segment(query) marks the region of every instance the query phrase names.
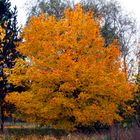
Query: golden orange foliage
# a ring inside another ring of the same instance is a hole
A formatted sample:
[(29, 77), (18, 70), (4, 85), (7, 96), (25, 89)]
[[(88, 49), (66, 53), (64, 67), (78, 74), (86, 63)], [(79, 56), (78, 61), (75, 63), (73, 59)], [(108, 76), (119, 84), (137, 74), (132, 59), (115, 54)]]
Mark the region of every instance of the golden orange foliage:
[(5, 32), (4, 29), (2, 29), (1, 25), (0, 28), (0, 41), (3, 40), (4, 36), (5, 36)]
[(118, 106), (122, 106), (129, 111), (133, 109), (125, 104), (127, 101), (133, 98), (132, 93), (134, 89), (134, 86), (126, 80), (126, 75), (120, 67), (120, 53), (117, 41), (114, 41), (111, 45), (104, 49), (104, 40), (100, 34), (100, 27), (98, 22), (93, 20), (93, 13), (89, 12), (85, 13), (79, 5), (73, 10), (67, 9), (63, 18), (58, 21), (52, 15), (47, 18), (43, 15), (36, 17), (32, 17), (28, 25), (24, 28), (23, 35), (25, 39), (25, 42), (21, 43), (18, 49), (23, 55), (29, 57), (25, 61), (20, 59), (18, 61), (9, 78), (12, 83), (19, 85), (23, 85), (30, 84), (30, 88), (26, 91), (21, 93), (12, 93), (5, 99), (8, 101), (15, 104), (19, 112), (23, 114), (22, 119), (31, 122), (35, 122), (48, 125), (49, 124), (56, 128), (62, 128), (68, 130), (74, 130), (78, 126), (88, 125), (96, 122), (100, 122), (104, 124), (112, 124), (115, 120), (119, 121), (123, 119), (118, 113)]

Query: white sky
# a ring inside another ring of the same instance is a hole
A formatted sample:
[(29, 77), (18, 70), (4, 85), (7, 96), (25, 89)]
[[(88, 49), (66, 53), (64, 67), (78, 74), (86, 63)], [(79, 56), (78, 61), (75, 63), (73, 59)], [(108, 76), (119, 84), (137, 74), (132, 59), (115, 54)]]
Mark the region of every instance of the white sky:
[[(132, 15), (134, 18), (135, 16), (140, 26), (140, 0), (118, 0), (121, 4), (123, 9), (127, 11), (128, 12), (130, 12), (134, 13)], [(12, 6), (16, 5), (18, 9), (18, 22), (21, 26), (22, 23), (24, 26), (26, 19), (25, 4), (26, 1), (29, 1), (27, 0), (10, 0), (12, 4)], [(77, 1), (79, 0), (75, 0)]]
[(133, 16), (136, 18), (139, 23), (140, 26), (140, 0), (117, 0), (120, 2), (123, 9), (129, 12), (132, 12)]
[(18, 21), (19, 25), (24, 25), (26, 21), (26, 17), (25, 6), (25, 0), (10, 0), (12, 5), (12, 7), (16, 5), (17, 6), (18, 14)]

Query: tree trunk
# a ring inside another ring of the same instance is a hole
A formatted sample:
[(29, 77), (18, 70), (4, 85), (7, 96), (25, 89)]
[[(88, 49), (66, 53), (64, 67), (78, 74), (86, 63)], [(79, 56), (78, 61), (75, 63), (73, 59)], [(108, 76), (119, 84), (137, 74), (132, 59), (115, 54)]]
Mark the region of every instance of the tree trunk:
[(1, 133), (5, 132), (4, 131), (4, 114), (3, 105), (1, 105)]
[(125, 55), (123, 58), (123, 62), (124, 72), (127, 80), (128, 77), (127, 72), (127, 70), (126, 57)]

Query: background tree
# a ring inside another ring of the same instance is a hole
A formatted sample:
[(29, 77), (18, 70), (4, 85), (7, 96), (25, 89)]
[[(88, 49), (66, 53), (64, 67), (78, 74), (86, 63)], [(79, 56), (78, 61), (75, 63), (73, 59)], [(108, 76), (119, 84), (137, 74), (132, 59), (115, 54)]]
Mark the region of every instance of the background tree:
[(27, 6), (27, 8), (28, 18), (32, 16), (38, 16), (42, 13), (48, 13), (48, 15), (52, 15), (59, 19), (60, 18), (64, 15), (64, 11), (66, 8), (71, 6), (71, 3), (69, 1), (55, 0), (36, 0), (38, 1), (31, 2), (31, 1), (26, 4)]
[(15, 43), (16, 43), (19, 41), (18, 34), (19, 29), (17, 27), (17, 23), (16, 16), (17, 18), (17, 13), (16, 6), (12, 11), (11, 8), (11, 2), (10, 4), (9, 0), (0, 0), (0, 25), (4, 31), (5, 33), (4, 37), (0, 40), (0, 104), (1, 122), (1, 131), (3, 132), (4, 123), (4, 119), (5, 113), (7, 110), (8, 112), (11, 107), (11, 104), (9, 107), (9, 104), (4, 101), (6, 100), (4, 100), (7, 94), (13, 90), (13, 85), (7, 81), (7, 73), (5, 73), (4, 69), (7, 68), (13, 68), (15, 64), (15, 60), (19, 55), (17, 51), (16, 52), (16, 47)]
[(137, 47), (137, 52), (136, 50), (137, 54), (137, 68), (135, 76), (136, 76), (136, 82), (135, 80), (137, 87), (138, 85), (137, 91), (136, 91), (134, 100), (135, 104), (136, 116), (135, 114), (136, 120), (136, 121), (139, 127), (140, 127), (140, 48), (139, 44), (140, 42), (138, 42)]
[(125, 71), (128, 71), (128, 79), (131, 76), (134, 65), (134, 61), (132, 57), (133, 54), (133, 56), (135, 55), (134, 52), (136, 40), (136, 23), (135, 19), (130, 16), (130, 12), (129, 14), (124, 13), (120, 5), (117, 1), (110, 1), (98, 0), (96, 1), (84, 0), (81, 2), (83, 5), (84, 9), (88, 10), (89, 9), (96, 9), (94, 10), (93, 10), (95, 14), (95, 18), (97, 17), (101, 17), (101, 26), (102, 26), (101, 30), (101, 34), (105, 39), (105, 47), (109, 45), (115, 39), (117, 39), (119, 41), (120, 49), (122, 53), (122, 58), (124, 63), (123, 65), (125, 69)]
[(63, 18), (57, 20), (52, 15), (47, 18), (43, 15), (36, 17), (32, 17), (30, 21), (23, 31), (24, 37), (26, 41), (19, 46), (18, 49), (22, 54), (28, 57), (28, 62), (18, 58), (15, 68), (14, 67), (8, 80), (16, 85), (30, 84), (30, 88), (21, 94), (14, 92), (6, 97), (7, 101), (14, 104), (21, 115), (21, 119), (31, 122), (47, 125), (51, 124), (52, 127), (57, 128), (62, 128), (68, 130), (74, 130), (79, 127), (86, 126), (98, 122), (110, 125), (115, 121), (120, 121), (123, 119), (119, 112), (119, 108), (121, 107), (125, 110), (123, 111), (131, 114), (133, 109), (125, 103), (127, 101), (133, 98), (132, 92), (134, 91), (134, 85), (127, 81), (125, 73), (120, 68), (120, 57), (121, 55), (117, 41), (115, 41), (105, 48), (104, 45), (104, 38), (100, 36), (100, 27), (99, 22), (93, 20), (92, 12), (85, 13), (79, 5), (73, 11), (67, 9)]

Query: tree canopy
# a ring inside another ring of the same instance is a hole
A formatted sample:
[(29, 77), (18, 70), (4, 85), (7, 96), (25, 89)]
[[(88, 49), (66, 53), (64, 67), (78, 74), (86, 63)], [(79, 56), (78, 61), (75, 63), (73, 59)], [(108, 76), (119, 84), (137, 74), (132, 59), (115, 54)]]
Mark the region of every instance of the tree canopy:
[(28, 58), (26, 60), (18, 59), (16, 65), (12, 70), (11, 74), (8, 80), (16, 85), (28, 85), (28, 90), (22, 93), (14, 92), (10, 94), (6, 99), (9, 102), (15, 104), (16, 108), (19, 113), (18, 117), (29, 122), (34, 122), (45, 125), (50, 125), (55, 128), (62, 128), (68, 130), (74, 130), (80, 126), (86, 126), (98, 122), (110, 125), (115, 121), (121, 121), (123, 117), (118, 108), (122, 107), (125, 113), (131, 114), (133, 110), (126, 102), (134, 98), (132, 93), (136, 87), (127, 80), (125, 71), (120, 67), (120, 61), (121, 53), (116, 39), (108, 47), (104, 48), (104, 39), (100, 34), (100, 20), (94, 20), (92, 11), (85, 12), (78, 4), (73, 10), (67, 9), (66, 8), (64, 16), (59, 20), (52, 16), (46, 18), (45, 14), (38, 17), (32, 17), (30, 21), (23, 31), (23, 36), (25, 40), (17, 48), (19, 52)]
[[(103, 0), (81, 0), (80, 3), (85, 11), (91, 10), (95, 13), (94, 14), (93, 18), (97, 19), (97, 21), (99, 16), (101, 19), (101, 28), (100, 32), (103, 37), (105, 38), (104, 45), (106, 47), (113, 42), (114, 39), (118, 39), (119, 46), (122, 53), (122, 59), (124, 59), (124, 63), (125, 71), (128, 71), (128, 78), (132, 77), (133, 72), (134, 68), (134, 59), (130, 56), (136, 54), (134, 54), (136, 38), (136, 22), (134, 18), (132, 18), (130, 13), (128, 13), (122, 9), (121, 5), (115, 0), (111, 1)], [(52, 15), (59, 19), (64, 16), (64, 10), (69, 7), (70, 8), (74, 8), (74, 4), (70, 0), (66, 1), (60, 0), (36, 0), (28, 2), (28, 10), (27, 10), (29, 18), (32, 16), (38, 16), (42, 13), (47, 13), (48, 16)]]

